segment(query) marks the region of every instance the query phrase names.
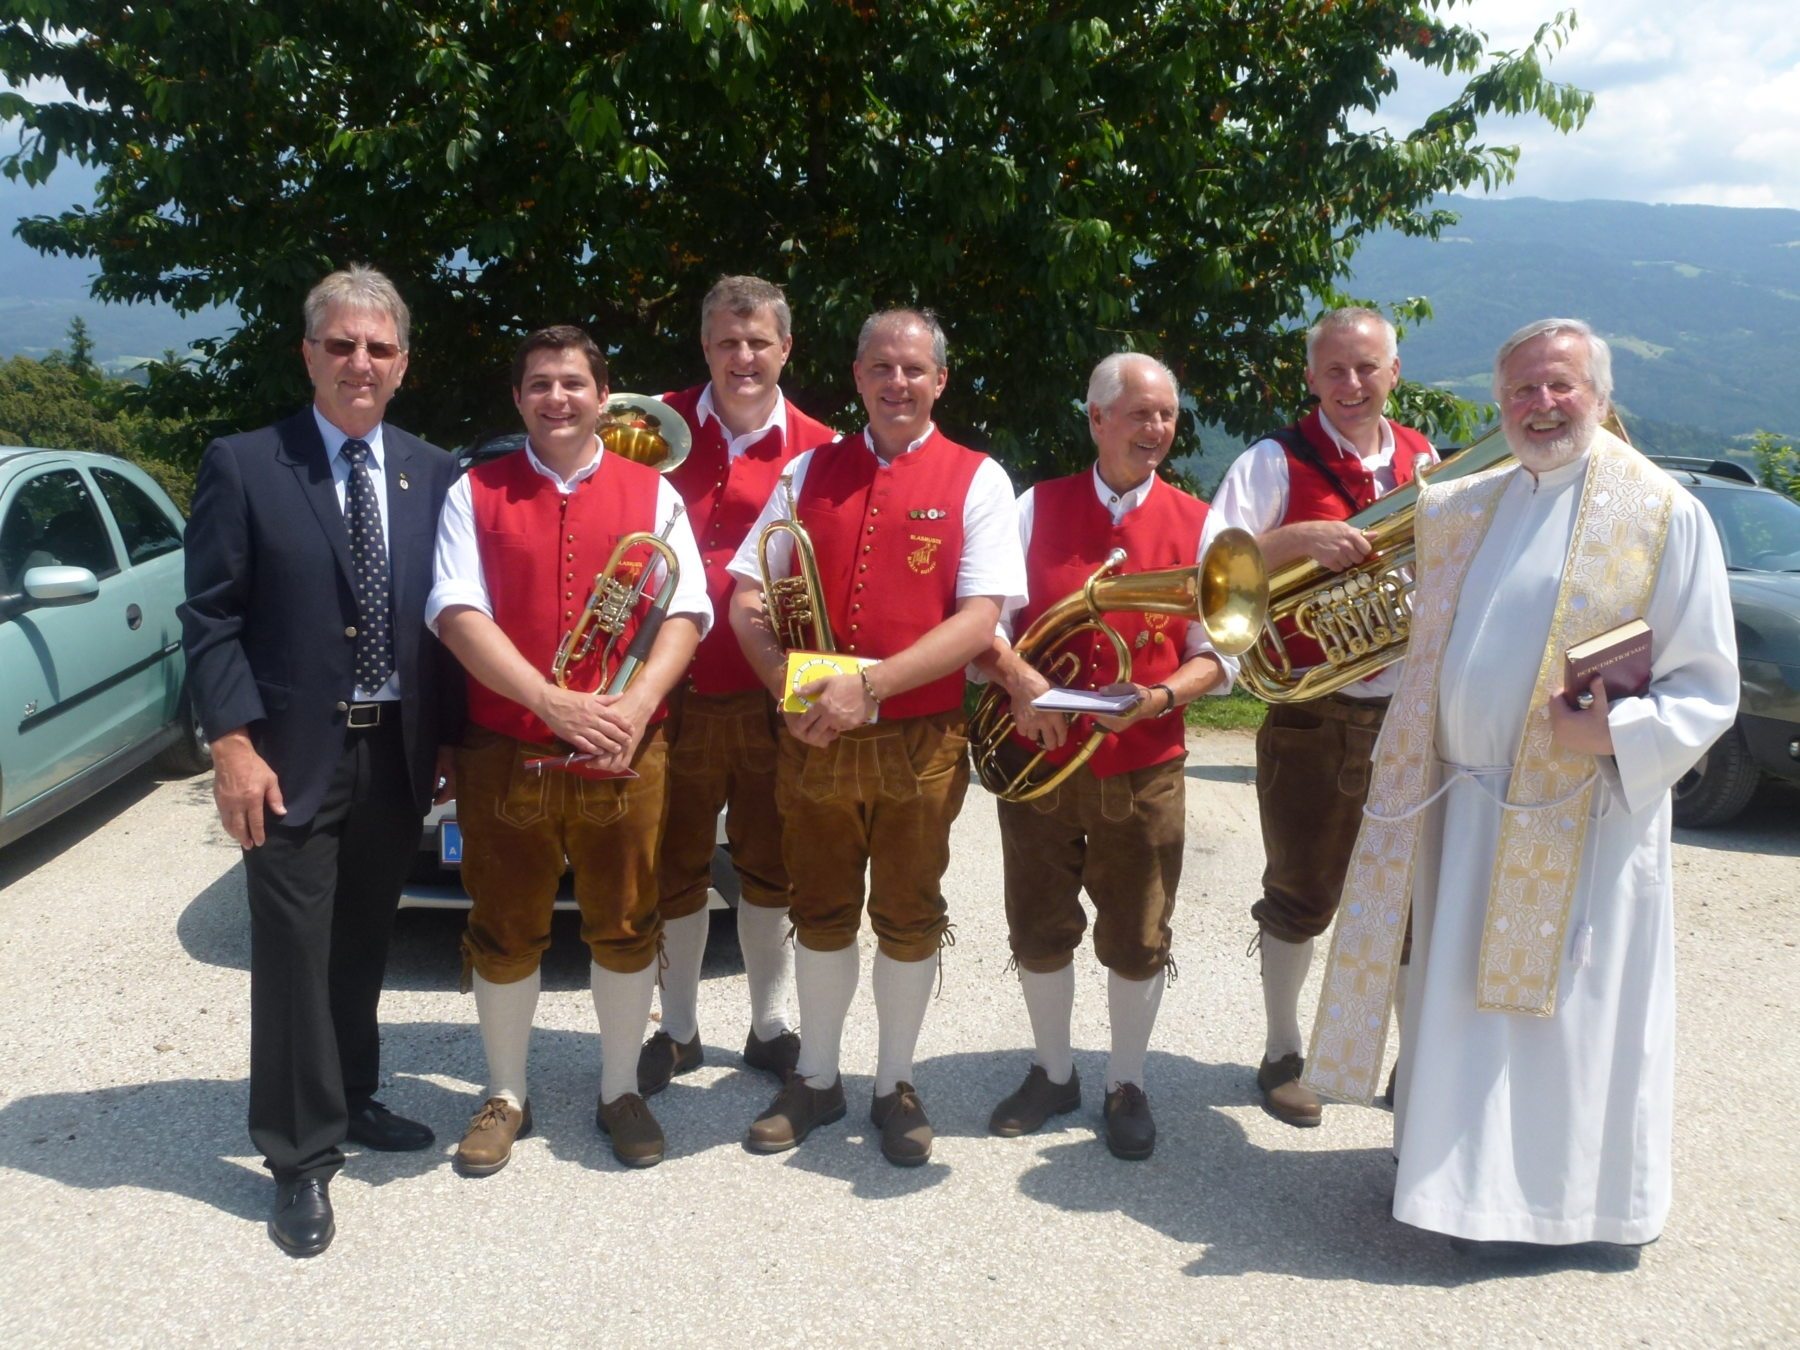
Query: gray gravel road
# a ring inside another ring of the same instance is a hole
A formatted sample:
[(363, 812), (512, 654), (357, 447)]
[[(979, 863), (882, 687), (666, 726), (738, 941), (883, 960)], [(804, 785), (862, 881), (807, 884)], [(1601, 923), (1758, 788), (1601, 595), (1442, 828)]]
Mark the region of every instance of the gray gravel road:
[(1024, 1073), (1028, 1028), (1005, 952), (994, 806), (976, 789), (958, 825), (949, 894), (958, 937), (921, 1042), (917, 1080), (940, 1136), (932, 1164), (906, 1173), (881, 1161), (866, 1120), (875, 1038), (866, 984), (852, 1013), (845, 1059), (852, 1116), (789, 1156), (753, 1157), (738, 1142), (771, 1086), (738, 1066), (745, 988), (729, 922), (716, 924), (701, 1007), (708, 1063), (656, 1101), (672, 1153), (644, 1173), (619, 1168), (591, 1122), (599, 1049), (575, 930), (560, 920), (533, 1050), (535, 1135), (494, 1178), (459, 1179), (447, 1162), (483, 1073), (471, 999), (457, 994), (457, 915), (402, 915), (384, 1005), (388, 1104), (435, 1126), (441, 1146), (418, 1155), (357, 1154), (332, 1188), (341, 1232), (326, 1256), (301, 1263), (281, 1256), (262, 1232), (270, 1185), (246, 1141), (247, 941), (238, 853), (213, 822), (208, 781), (131, 780), (0, 857), (0, 1248), (6, 1252), (0, 1342), (503, 1344), (519, 1343), (1076, 1344), (1110, 1336), (1192, 1343), (1744, 1344), (1800, 1342), (1800, 1164), (1793, 1057), (1800, 1042), (1800, 793), (1768, 792), (1734, 830), (1681, 836), (1676, 850), (1681, 998), (1675, 1209), (1663, 1240), (1640, 1254), (1587, 1247), (1528, 1257), (1463, 1253), (1391, 1220), (1390, 1116), (1378, 1110), (1328, 1106), (1323, 1128), (1296, 1132), (1262, 1114), (1253, 1085), (1261, 1012), (1246, 914), (1261, 864), (1247, 737), (1216, 733), (1191, 746), (1188, 858), (1175, 939), (1180, 978), (1166, 999), (1148, 1070), (1160, 1144), (1149, 1163), (1117, 1163), (1095, 1138), (1105, 1045), (1103, 972), (1082, 958), (1075, 1036), (1090, 1102), (1057, 1130), (1013, 1141), (985, 1137), (987, 1111)]

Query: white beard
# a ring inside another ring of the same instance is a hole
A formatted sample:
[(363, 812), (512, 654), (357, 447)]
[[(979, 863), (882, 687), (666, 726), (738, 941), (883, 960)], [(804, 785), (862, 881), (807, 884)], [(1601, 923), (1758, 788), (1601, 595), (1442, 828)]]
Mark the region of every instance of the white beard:
[(1548, 443), (1531, 442), (1522, 431), (1507, 426), (1505, 433), (1509, 446), (1522, 465), (1535, 474), (1542, 474), (1571, 463), (1587, 450), (1598, 429), (1600, 418), (1597, 411), (1584, 418), (1567, 423), (1563, 435)]

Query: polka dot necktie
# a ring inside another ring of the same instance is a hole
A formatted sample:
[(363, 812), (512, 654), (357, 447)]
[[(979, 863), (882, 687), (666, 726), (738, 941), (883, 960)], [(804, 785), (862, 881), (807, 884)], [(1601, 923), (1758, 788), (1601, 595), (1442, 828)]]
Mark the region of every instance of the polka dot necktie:
[(394, 667), (391, 632), (389, 566), (378, 500), (368, 463), (370, 448), (364, 440), (352, 438), (345, 441), (341, 452), (351, 468), (347, 486), (345, 512), (350, 538), (358, 616), (355, 640), (355, 684), (358, 689), (374, 693), (388, 681)]

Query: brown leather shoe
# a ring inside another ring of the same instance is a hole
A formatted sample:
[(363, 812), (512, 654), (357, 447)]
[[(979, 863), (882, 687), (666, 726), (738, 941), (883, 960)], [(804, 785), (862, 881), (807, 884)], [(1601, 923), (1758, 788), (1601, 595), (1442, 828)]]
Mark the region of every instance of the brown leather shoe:
[(1065, 1084), (1051, 1084), (1044, 1068), (1034, 1062), (1020, 1088), (999, 1103), (990, 1116), (989, 1132), (1002, 1137), (1015, 1137), (1034, 1132), (1043, 1126), (1051, 1116), (1066, 1114), (1079, 1108), (1081, 1099), (1078, 1073), (1073, 1071)]
[(771, 1073), (784, 1084), (796, 1071), (801, 1043), (798, 1033), (788, 1029), (766, 1041), (760, 1039), (752, 1029), (748, 1034), (743, 1055), (747, 1067)]
[(914, 1085), (903, 1081), (897, 1083), (894, 1093), (872, 1097), (871, 1120), (881, 1130), (881, 1152), (895, 1166), (918, 1166), (926, 1162), (931, 1154), (934, 1134)]
[(811, 1088), (797, 1073), (789, 1078), (767, 1109), (750, 1126), (745, 1140), (747, 1150), (761, 1154), (772, 1154), (796, 1147), (815, 1128), (842, 1119), (847, 1111), (841, 1076), (825, 1089)]
[(1304, 1067), (1303, 1057), (1297, 1051), (1274, 1061), (1265, 1058), (1258, 1071), (1257, 1083), (1263, 1094), (1265, 1109), (1276, 1118), (1296, 1127), (1312, 1127), (1321, 1123), (1322, 1109), (1319, 1097), (1300, 1082)]
[(1147, 1096), (1139, 1084), (1124, 1083), (1106, 1093), (1103, 1110), (1106, 1144), (1113, 1155), (1124, 1160), (1142, 1160), (1150, 1157), (1154, 1148), (1156, 1132)]
[(666, 1148), (665, 1138), (660, 1126), (640, 1095), (627, 1092), (610, 1103), (597, 1103), (596, 1126), (610, 1137), (614, 1154), (618, 1161), (628, 1167), (647, 1168), (663, 1160)]
[(503, 1095), (488, 1098), (472, 1117), (453, 1157), (454, 1169), (466, 1176), (486, 1176), (501, 1170), (509, 1163), (513, 1142), (530, 1134), (533, 1127), (529, 1100), (521, 1107), (515, 1107)]
[(704, 1064), (703, 1049), (698, 1033), (687, 1043), (676, 1042), (666, 1031), (658, 1030), (642, 1046), (637, 1068), (637, 1080), (640, 1097), (648, 1098), (664, 1090), (674, 1076), (690, 1072)]

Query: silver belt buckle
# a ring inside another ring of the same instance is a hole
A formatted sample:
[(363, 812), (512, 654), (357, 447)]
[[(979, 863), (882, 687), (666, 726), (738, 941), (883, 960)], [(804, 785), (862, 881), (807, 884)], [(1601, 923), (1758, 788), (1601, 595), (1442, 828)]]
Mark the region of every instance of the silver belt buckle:
[(382, 705), (378, 703), (351, 704), (347, 716), (347, 727), (354, 729), (363, 729), (376, 727), (380, 724), (382, 713)]

